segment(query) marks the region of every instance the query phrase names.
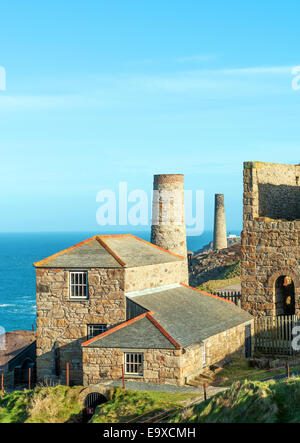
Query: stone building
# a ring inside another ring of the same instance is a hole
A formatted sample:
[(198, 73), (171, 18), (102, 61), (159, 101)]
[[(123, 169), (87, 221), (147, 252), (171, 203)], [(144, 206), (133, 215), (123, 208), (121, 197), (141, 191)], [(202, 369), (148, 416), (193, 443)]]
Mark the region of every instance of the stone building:
[(71, 383), (88, 385), (107, 380), (120, 379), (123, 367), (126, 379), (160, 383), (183, 384), (190, 378), (200, 373), (206, 365), (214, 364), (237, 352), (250, 355), (252, 316), (230, 302), (194, 289), (181, 282), (185, 279), (184, 257), (166, 250), (128, 234), (129, 235), (95, 236), (79, 244), (36, 263), (37, 295), (37, 380), (50, 379), (65, 382), (67, 361), (70, 366), (70, 379)]
[(300, 172), (300, 165), (290, 165), (255, 162), (245, 162), (244, 167), (244, 201), (242, 247), (242, 308), (256, 316), (300, 314), (300, 186), (299, 182)]

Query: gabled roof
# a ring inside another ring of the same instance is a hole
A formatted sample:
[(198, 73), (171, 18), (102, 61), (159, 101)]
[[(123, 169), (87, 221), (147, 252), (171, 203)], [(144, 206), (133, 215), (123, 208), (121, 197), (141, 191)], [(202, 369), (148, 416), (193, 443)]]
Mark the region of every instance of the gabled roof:
[(159, 247), (130, 234), (123, 235), (97, 235), (69, 248), (59, 252), (34, 264), (35, 267), (50, 268), (86, 268), (97, 267), (112, 268), (133, 267), (172, 262), (182, 260), (183, 257), (165, 250)]
[(181, 283), (176, 287), (156, 291), (150, 290), (146, 295), (143, 290), (139, 296), (135, 291), (134, 296), (127, 295), (128, 303), (133, 302), (148, 311), (99, 335), (84, 343), (83, 346), (105, 348), (157, 349), (162, 348), (173, 349), (187, 346), (204, 341), (210, 337), (239, 325), (247, 323), (253, 320), (252, 316), (238, 307), (232, 302), (211, 294), (206, 293)]
[(145, 349), (173, 349), (180, 348), (180, 346), (164, 329), (153, 317), (151, 312), (147, 312), (106, 331), (103, 333), (83, 343), (82, 346), (85, 347), (115, 348), (113, 347), (124, 348)]
[[(231, 302), (188, 286), (181, 283), (176, 287), (156, 292), (149, 291), (149, 293), (132, 297), (132, 301), (147, 310), (154, 311), (153, 317), (173, 338), (177, 342), (183, 347), (196, 343), (241, 324), (251, 321), (253, 318), (249, 313), (241, 309)], [(126, 297), (130, 297), (130, 292)]]

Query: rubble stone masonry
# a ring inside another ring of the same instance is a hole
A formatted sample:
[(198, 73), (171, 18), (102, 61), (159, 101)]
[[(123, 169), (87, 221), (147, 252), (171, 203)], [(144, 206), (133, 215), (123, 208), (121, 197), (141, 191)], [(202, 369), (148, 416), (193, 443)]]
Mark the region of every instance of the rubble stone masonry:
[(282, 278), (283, 286), (290, 283), (291, 289), (290, 294), (292, 298), (294, 293), (294, 314), (300, 314), (300, 185), (300, 165), (288, 165), (254, 162), (245, 162), (244, 167), (244, 181), (242, 251), (242, 308), (256, 316), (277, 315), (284, 313), (283, 309), (278, 307), (282, 302), (280, 298), (278, 279)]
[(82, 358), (81, 343), (87, 339), (87, 324), (107, 324), (108, 327), (126, 320), (126, 306), (124, 292), (124, 282), (125, 276), (124, 269), (88, 269), (88, 286), (89, 298), (85, 300), (71, 300), (69, 294), (69, 270), (53, 269), (47, 269), (36, 269), (37, 329), (37, 376), (38, 380), (49, 379), (55, 379), (55, 349), (59, 348), (59, 354), (60, 377), (64, 382), (66, 375), (66, 362), (70, 362), (70, 381), (76, 383), (82, 383)]

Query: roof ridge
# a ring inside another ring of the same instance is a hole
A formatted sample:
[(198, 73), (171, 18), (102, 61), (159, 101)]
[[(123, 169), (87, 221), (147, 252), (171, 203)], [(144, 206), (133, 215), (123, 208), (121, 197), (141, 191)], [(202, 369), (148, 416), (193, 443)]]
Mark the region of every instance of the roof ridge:
[(98, 340), (99, 339), (111, 334), (112, 333), (129, 325), (130, 324), (135, 322), (141, 319), (146, 317), (148, 313), (155, 313), (152, 311), (148, 311), (140, 315), (122, 323), (88, 340), (82, 343), (81, 346), (85, 346), (94, 342)]
[(111, 249), (103, 239), (102, 236), (98, 235), (100, 236), (96, 236), (97, 241), (102, 245), (116, 261), (123, 267), (127, 266), (126, 265), (126, 263)]
[(165, 330), (159, 323), (156, 319), (152, 317), (151, 312), (152, 311), (148, 311), (146, 316), (152, 323), (155, 327), (156, 326), (163, 335), (177, 348), (181, 348), (181, 345)]
[(235, 303), (231, 301), (226, 299), (213, 294), (209, 293), (206, 292), (190, 286), (185, 284), (181, 282), (180, 285), (181, 285), (190, 289), (192, 289), (202, 294), (207, 295), (220, 300), (226, 302), (230, 303), (234, 305), (235, 305)]
[(33, 263), (33, 266), (40, 266), (40, 265), (49, 261), (56, 257), (57, 257), (69, 251), (78, 247), (91, 241), (97, 237), (97, 235), (94, 236), (89, 238), (83, 241), (56, 253), (51, 255), (48, 257), (37, 262)]
[(132, 234), (127, 234), (125, 235), (130, 236), (140, 241), (152, 246), (161, 250), (162, 251), (177, 257), (183, 259), (184, 259), (184, 256), (182, 256), (173, 252), (169, 251), (154, 244)]

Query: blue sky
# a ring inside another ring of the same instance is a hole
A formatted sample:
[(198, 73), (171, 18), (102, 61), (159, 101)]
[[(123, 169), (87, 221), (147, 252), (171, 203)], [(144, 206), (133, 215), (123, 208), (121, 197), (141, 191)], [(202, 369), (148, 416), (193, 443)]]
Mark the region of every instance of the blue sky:
[(213, 193), (224, 193), (229, 230), (241, 229), (242, 223), (242, 162), (248, 160), (299, 163), (299, 145), (300, 92), (292, 89), (292, 68), (300, 65), (299, 44), (300, 1), (234, 1), (166, 0), (56, 1), (13, 0), (1, 4), (0, 29), (0, 65), (6, 69), (7, 91), (0, 91), (0, 196), (1, 208), (0, 231), (99, 231), (96, 221), (96, 193), (102, 189), (116, 189), (120, 181), (127, 181), (129, 190), (138, 189), (151, 190), (153, 173), (185, 173), (185, 188), (205, 190), (205, 230), (213, 227)]

